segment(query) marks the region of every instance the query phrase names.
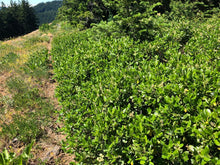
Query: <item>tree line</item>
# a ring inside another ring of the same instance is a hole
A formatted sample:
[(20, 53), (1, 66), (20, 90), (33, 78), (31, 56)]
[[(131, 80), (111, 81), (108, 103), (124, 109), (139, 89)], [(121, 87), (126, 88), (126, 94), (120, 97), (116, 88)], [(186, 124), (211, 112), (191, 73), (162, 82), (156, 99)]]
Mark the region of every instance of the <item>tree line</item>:
[(11, 1), (9, 6), (5, 7), (7, 6), (2, 2), (0, 12), (0, 40), (21, 35), (26, 34), (36, 29), (37, 29), (37, 19), (36, 17), (33, 9), (28, 2), (29, 1), (23, 0), (22, 0), (17, 3), (13, 1)]

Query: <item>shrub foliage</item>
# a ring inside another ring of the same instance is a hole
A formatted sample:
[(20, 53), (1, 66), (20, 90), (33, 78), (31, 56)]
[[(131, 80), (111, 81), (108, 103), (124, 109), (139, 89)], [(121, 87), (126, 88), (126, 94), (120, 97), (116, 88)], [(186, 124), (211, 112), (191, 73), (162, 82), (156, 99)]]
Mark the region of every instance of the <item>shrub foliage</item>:
[[(58, 83), (57, 96), (63, 108), (60, 112), (60, 118), (65, 120), (63, 130), (69, 135), (63, 145), (67, 152), (75, 153), (77, 162), (88, 164), (219, 164), (220, 137), (219, 103), (219, 40), (216, 36), (220, 33), (218, 17), (214, 16), (209, 19), (198, 20), (179, 19), (177, 22), (174, 14), (163, 17), (157, 14), (152, 17), (155, 21), (154, 25), (158, 24), (160, 28), (157, 33), (153, 33), (153, 40), (136, 40), (132, 35), (124, 35), (114, 38), (114, 34), (108, 33), (108, 27), (112, 22), (102, 24), (98, 27), (79, 32), (63, 34), (54, 39), (52, 52), (53, 56), (55, 77)], [(125, 17), (118, 19), (123, 22), (130, 17)], [(98, 31), (103, 28), (107, 30), (106, 33)], [(118, 4), (131, 1), (117, 1)], [(118, 25), (115, 31), (120, 32)], [(140, 35), (140, 37), (147, 37), (147, 35)], [(136, 25), (133, 21), (131, 27)], [(175, 18), (173, 22), (170, 18)], [(142, 24), (137, 23), (137, 27)], [(132, 18), (137, 16), (133, 14)]]

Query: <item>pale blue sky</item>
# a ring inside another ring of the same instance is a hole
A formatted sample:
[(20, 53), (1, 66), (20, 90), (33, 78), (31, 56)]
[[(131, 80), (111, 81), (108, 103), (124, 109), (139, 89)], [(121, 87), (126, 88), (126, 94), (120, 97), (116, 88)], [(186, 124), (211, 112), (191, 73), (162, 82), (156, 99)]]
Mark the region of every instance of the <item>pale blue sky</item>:
[[(42, 2), (47, 2), (52, 1), (54, 0), (28, 0), (29, 4), (32, 6), (36, 5)], [(9, 5), (11, 0), (0, 0), (0, 2), (4, 2), (5, 5)], [(19, 2), (18, 0), (14, 0), (12, 1)]]

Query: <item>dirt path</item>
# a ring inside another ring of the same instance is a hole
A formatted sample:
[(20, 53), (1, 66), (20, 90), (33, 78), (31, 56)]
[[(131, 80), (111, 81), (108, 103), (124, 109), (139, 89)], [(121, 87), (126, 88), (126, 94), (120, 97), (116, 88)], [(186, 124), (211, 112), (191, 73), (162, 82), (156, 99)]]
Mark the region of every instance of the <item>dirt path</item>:
[[(46, 164), (64, 164), (62, 165), (69, 164), (74, 158), (74, 156), (63, 153), (60, 142), (65, 139), (65, 135), (56, 131), (58, 128), (62, 127), (61, 124), (56, 123), (58, 117), (53, 117), (52, 122), (45, 128), (46, 132), (45, 138), (38, 140), (35, 144), (32, 150), (33, 157), (28, 164), (39, 164), (43, 162)], [(7, 47), (13, 46), (17, 48), (22, 49), (23, 44), (27, 39), (31, 39), (33, 37), (38, 37), (40, 36), (49, 38), (47, 42), (42, 42), (42, 47), (47, 47), (49, 55), (49, 60), (51, 61), (49, 73), (50, 77), (44, 80), (38, 84), (36, 84), (33, 79), (34, 84), (33, 85), (38, 87), (42, 91), (45, 98), (54, 105), (54, 109), (55, 111), (60, 109), (59, 103), (55, 97), (55, 93), (56, 83), (53, 79), (53, 74), (51, 57), (50, 53), (51, 53), (52, 46), (53, 34), (49, 33), (44, 34), (40, 34), (39, 30), (30, 33), (24, 36), (3, 42), (4, 45), (10, 45)], [(10, 93), (8, 91), (6, 87), (6, 81), (11, 77), (19, 73), (12, 69), (13, 70), (7, 71), (0, 71), (0, 99), (4, 97), (10, 97)], [(5, 148), (13, 147), (13, 151), (18, 153), (24, 148), (24, 144), (16, 139), (10, 139), (10, 141), (5, 141), (0, 138), (0, 151)], [(22, 62), (18, 63), (18, 67), (24, 63), (27, 59), (28, 50), (24, 50), (24, 55), (21, 51), (20, 57)], [(4, 106), (0, 100), (0, 108)], [(0, 51), (0, 57), (3, 56)], [(1, 126), (1, 121), (0, 125)], [(0, 129), (1, 132), (1, 127)]]

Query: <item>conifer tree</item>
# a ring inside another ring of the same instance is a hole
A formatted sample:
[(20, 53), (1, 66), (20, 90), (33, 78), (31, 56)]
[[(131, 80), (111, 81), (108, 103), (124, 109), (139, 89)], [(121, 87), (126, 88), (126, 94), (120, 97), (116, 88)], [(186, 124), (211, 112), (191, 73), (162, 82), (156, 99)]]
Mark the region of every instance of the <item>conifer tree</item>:
[(13, 37), (25, 34), (30, 32), (36, 29), (37, 27), (37, 20), (33, 9), (26, 0), (22, 0), (21, 2), (17, 3), (13, 1), (11, 1), (9, 6), (7, 8), (4, 3), (2, 3), (0, 13), (0, 27), (1, 25), (0, 34), (0, 40), (2, 40), (6, 38)]

